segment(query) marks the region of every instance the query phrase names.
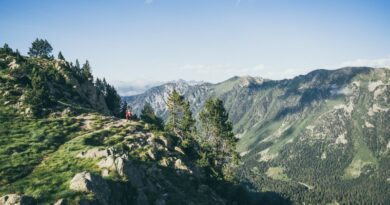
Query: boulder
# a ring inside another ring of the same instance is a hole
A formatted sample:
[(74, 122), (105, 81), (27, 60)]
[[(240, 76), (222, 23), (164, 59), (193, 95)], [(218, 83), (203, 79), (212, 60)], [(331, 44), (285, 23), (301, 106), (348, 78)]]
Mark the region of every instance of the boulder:
[(183, 155), (185, 155), (185, 152), (179, 147), (175, 146), (174, 149), (176, 151), (182, 154)]
[(98, 158), (107, 157), (111, 155), (113, 155), (113, 149), (108, 149), (94, 148), (87, 151), (84, 151), (78, 154), (77, 157), (82, 158)]
[(64, 199), (60, 199), (53, 205), (66, 205), (66, 203)]
[(100, 161), (99, 161), (97, 165), (98, 165), (99, 168), (106, 168), (110, 170), (116, 170), (115, 163), (115, 161), (114, 156), (109, 156), (105, 158), (104, 158)]
[(10, 194), (0, 197), (0, 205), (31, 205), (36, 204), (35, 200), (31, 197), (21, 195), (13, 194)]
[(177, 159), (175, 162), (174, 166), (176, 170), (177, 169), (182, 170), (187, 172), (192, 173), (192, 170), (191, 170), (183, 163), (181, 159)]
[(73, 177), (73, 178), (70, 183), (70, 189), (76, 191), (88, 193), (93, 193), (95, 197), (100, 203), (104, 205), (108, 205), (109, 203), (110, 190), (108, 184), (99, 176), (86, 172), (82, 172), (77, 174)]
[(157, 159), (156, 158), (156, 157), (153, 150), (151, 149), (150, 148), (147, 152), (148, 156), (153, 160)]
[(165, 147), (170, 148), (172, 147), (172, 141), (169, 139), (161, 135), (160, 137), (159, 135), (159, 138), (163, 143)]
[(125, 170), (125, 162), (126, 162), (124, 158), (120, 157), (117, 157), (115, 160), (115, 165), (117, 173), (121, 176), (123, 176), (125, 171), (124, 168)]

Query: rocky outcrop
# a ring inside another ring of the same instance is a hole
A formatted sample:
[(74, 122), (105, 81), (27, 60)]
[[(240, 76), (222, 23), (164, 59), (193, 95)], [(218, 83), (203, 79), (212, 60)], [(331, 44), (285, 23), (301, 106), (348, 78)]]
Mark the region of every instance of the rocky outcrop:
[(83, 152), (82, 152), (77, 155), (77, 157), (82, 158), (98, 158), (107, 157), (113, 154), (114, 153), (113, 149), (108, 149), (94, 148), (87, 151)]
[(101, 204), (107, 205), (109, 204), (110, 190), (108, 184), (99, 176), (92, 174), (88, 172), (84, 172), (76, 174), (70, 182), (70, 186), (69, 187), (71, 190), (88, 193), (93, 193), (96, 198)]
[(0, 199), (0, 205), (32, 205), (36, 204), (35, 200), (31, 197), (21, 195), (13, 194), (7, 194), (9, 195), (2, 196)]

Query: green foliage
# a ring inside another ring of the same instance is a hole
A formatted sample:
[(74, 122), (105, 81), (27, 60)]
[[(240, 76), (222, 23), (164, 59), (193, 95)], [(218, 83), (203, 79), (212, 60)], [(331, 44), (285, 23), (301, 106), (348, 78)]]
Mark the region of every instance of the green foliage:
[(28, 54), (32, 57), (49, 58), (51, 57), (50, 54), (51, 53), (53, 49), (49, 42), (47, 40), (39, 39), (37, 38), (32, 44), (31, 48), (29, 50)]
[(112, 115), (119, 117), (123, 117), (121, 114), (121, 99), (119, 95), (114, 87), (107, 83), (105, 79), (101, 80), (98, 78), (97, 77), (95, 84), (95, 86), (99, 94), (103, 95), (107, 106)]
[(82, 76), (89, 81), (93, 82), (93, 78), (90, 65), (88, 60), (86, 60), (85, 64), (82, 66), (81, 71)]
[(54, 102), (50, 94), (50, 91), (48, 85), (47, 73), (37, 68), (33, 68), (32, 74), (31, 77), (31, 90), (29, 91), (27, 99), (27, 103), (31, 106), (32, 114), (37, 117), (43, 116), (45, 113), (44, 114), (44, 109), (48, 108), (53, 105)]
[(228, 114), (223, 105), (222, 101), (218, 99), (208, 99), (199, 115), (200, 124), (198, 132), (198, 139), (201, 145), (202, 151), (200, 163), (203, 164), (210, 164), (212, 169), (220, 176), (227, 180), (232, 181), (233, 179), (233, 174), (232, 170), (238, 161), (238, 155), (235, 150), (237, 140), (234, 136), (232, 129), (232, 125), (228, 118)]
[(170, 95), (169, 94), (167, 105), (169, 114), (166, 125), (166, 130), (170, 131), (178, 136), (183, 140), (186, 136), (191, 135), (194, 128), (194, 124), (195, 122), (192, 117), (192, 112), (190, 108), (189, 102), (185, 101), (183, 96), (181, 95), (174, 89)]
[(10, 55), (13, 53), (12, 47), (11, 49), (7, 43), (5, 43), (1, 49), (0, 47), (0, 52)]
[(163, 127), (163, 123), (162, 119), (157, 116), (156, 115), (153, 108), (152, 107), (149, 103), (145, 103), (140, 115), (140, 119), (147, 123), (152, 125), (154, 129), (162, 129)]
[(65, 60), (65, 59), (61, 51), (58, 53), (58, 59), (61, 60)]

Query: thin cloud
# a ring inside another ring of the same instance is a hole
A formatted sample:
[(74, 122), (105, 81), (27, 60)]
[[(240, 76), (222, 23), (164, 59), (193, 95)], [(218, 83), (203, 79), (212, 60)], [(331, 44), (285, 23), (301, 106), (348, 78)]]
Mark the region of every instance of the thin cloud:
[(356, 59), (351, 61), (347, 61), (342, 63), (335, 67), (346, 67), (350, 66), (363, 67), (363, 66), (379, 68), (385, 67), (389, 68), (390, 66), (390, 57), (385, 57), (387, 58), (369, 59)]

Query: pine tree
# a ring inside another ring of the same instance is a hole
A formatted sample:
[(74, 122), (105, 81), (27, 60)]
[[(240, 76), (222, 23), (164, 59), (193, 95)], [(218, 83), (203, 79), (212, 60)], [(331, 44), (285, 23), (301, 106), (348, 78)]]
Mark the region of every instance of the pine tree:
[(168, 97), (167, 105), (169, 114), (166, 125), (166, 130), (172, 132), (183, 140), (186, 136), (186, 135), (190, 135), (190, 133), (193, 127), (194, 123), (194, 121), (192, 117), (192, 113), (190, 109), (189, 103), (185, 101), (183, 96), (181, 95), (174, 89), (170, 95)]
[(156, 115), (154, 110), (150, 104), (151, 103), (145, 103), (140, 115), (140, 119), (147, 123), (151, 124), (154, 128), (158, 129), (162, 129), (163, 127), (163, 120), (157, 116)]
[(100, 94), (105, 95), (105, 91), (103, 81), (101, 79), (97, 78), (95, 82), (95, 86), (98, 92), (98, 94)]
[(105, 99), (107, 106), (111, 113), (112, 114), (118, 117), (119, 117), (120, 113), (121, 98), (113, 86), (109, 85), (104, 79), (103, 81), (105, 92)]
[(200, 124), (200, 128), (198, 132), (198, 138), (201, 144), (204, 149), (202, 151), (207, 153), (203, 155), (210, 157), (209, 158), (209, 163), (215, 172), (219, 175), (227, 180), (233, 180), (232, 168), (236, 164), (238, 159), (238, 155), (235, 150), (237, 140), (234, 136), (232, 129), (232, 125), (228, 118), (228, 114), (223, 105), (222, 101), (218, 99), (208, 99), (199, 115)]
[(76, 67), (79, 71), (81, 68), (81, 67), (78, 59), (76, 59), (75, 65), (75, 69)]
[(51, 57), (50, 54), (51, 53), (53, 49), (49, 42), (47, 40), (39, 39), (37, 38), (32, 44), (31, 48), (29, 50), (28, 54), (32, 57), (49, 58)]
[(13, 53), (12, 47), (11, 49), (7, 43), (5, 43), (3, 47), (2, 49), (1, 47), (1, 51), (9, 55)]
[(58, 59), (61, 60), (65, 60), (65, 59), (61, 51), (58, 53)]
[(88, 60), (86, 60), (86, 61), (82, 68), (81, 69), (81, 73), (83, 77), (89, 81), (93, 81), (93, 78), (90, 65)]
[(31, 80), (31, 91), (28, 93), (27, 102), (31, 107), (32, 112), (34, 116), (39, 117), (41, 116), (45, 113), (43, 112), (45, 108), (49, 108), (53, 103), (47, 83), (47, 77), (45, 73), (41, 71), (37, 68), (33, 68)]
[(188, 133), (192, 132), (194, 128), (195, 122), (194, 118), (193, 120), (192, 112), (190, 108), (190, 105), (188, 101), (182, 103), (183, 115), (181, 120), (180, 121), (180, 128), (183, 132)]

